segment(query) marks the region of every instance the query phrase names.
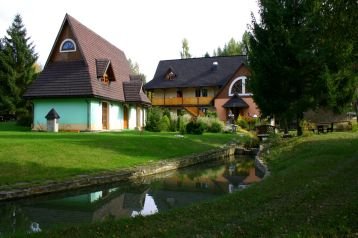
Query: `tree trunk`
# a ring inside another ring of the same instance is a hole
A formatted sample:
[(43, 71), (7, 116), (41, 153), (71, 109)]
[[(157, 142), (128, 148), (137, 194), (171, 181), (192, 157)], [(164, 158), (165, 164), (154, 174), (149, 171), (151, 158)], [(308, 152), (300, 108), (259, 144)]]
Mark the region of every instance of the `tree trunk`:
[(284, 133), (284, 135), (288, 135), (288, 125), (287, 120), (285, 117), (283, 120), (282, 118)]
[(355, 104), (356, 118), (358, 124), (358, 99)]
[(297, 125), (297, 136), (302, 136), (303, 132), (301, 125), (301, 122), (303, 118), (303, 113), (301, 112), (297, 114), (297, 123), (296, 121)]

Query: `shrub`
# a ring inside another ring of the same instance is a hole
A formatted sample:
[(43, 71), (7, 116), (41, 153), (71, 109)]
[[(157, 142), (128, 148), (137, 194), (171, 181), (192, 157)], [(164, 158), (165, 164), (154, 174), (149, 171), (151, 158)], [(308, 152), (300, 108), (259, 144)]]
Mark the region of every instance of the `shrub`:
[(18, 125), (23, 126), (29, 127), (31, 126), (33, 121), (32, 119), (32, 115), (28, 113), (24, 113), (20, 115), (19, 116), (17, 122)]
[(208, 131), (209, 127), (210, 127), (212, 123), (211, 120), (213, 119), (205, 116), (206, 117), (200, 117), (202, 116), (198, 117), (196, 121), (199, 123), (201, 123), (204, 129), (204, 131)]
[(194, 121), (189, 122), (186, 126), (186, 132), (190, 134), (194, 134), (199, 135), (203, 134), (205, 126), (203, 123), (196, 121), (192, 120)]
[(169, 131), (170, 124), (170, 120), (167, 115), (164, 115), (160, 120), (159, 125), (160, 131)]
[(255, 136), (256, 137), (251, 137), (247, 140), (245, 141), (244, 146), (246, 148), (258, 148), (260, 144), (260, 142), (259, 138)]
[(214, 120), (208, 130), (209, 132), (216, 133), (222, 132), (224, 127), (224, 123), (218, 120), (215, 121)]
[(198, 117), (197, 122), (202, 123), (204, 127), (204, 130), (210, 132), (217, 133), (222, 131), (224, 127), (225, 126), (223, 122), (218, 119), (219, 118), (210, 117), (204, 116), (206, 117)]
[(171, 116), (170, 121), (169, 131), (174, 132), (176, 132), (178, 129), (178, 118), (176, 117), (172, 117)]
[(352, 126), (352, 131), (354, 132), (358, 132), (358, 123), (356, 122), (354, 123), (353, 121)]
[(240, 114), (237, 120), (237, 125), (241, 127), (243, 129), (249, 129), (249, 124)]
[(148, 112), (147, 119), (145, 129), (149, 131), (158, 132), (160, 132), (160, 123), (162, 115), (162, 112), (160, 108), (156, 107), (153, 107), (148, 110)]
[(217, 112), (215, 111), (209, 111), (209, 110), (205, 112), (205, 116), (208, 117), (213, 118), (217, 118)]
[(180, 116), (178, 119), (178, 129), (181, 134), (185, 134), (186, 132), (186, 126), (184, 121), (183, 116)]

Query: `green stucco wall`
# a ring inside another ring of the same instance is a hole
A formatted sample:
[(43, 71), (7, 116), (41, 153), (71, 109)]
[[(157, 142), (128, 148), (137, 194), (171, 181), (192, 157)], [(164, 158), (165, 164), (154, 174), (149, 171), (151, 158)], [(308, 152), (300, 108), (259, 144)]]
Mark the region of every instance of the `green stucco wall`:
[[(45, 117), (49, 111), (53, 108), (56, 110), (60, 117), (59, 122), (59, 126), (60, 130), (102, 130), (102, 100), (93, 98), (89, 99), (39, 99), (33, 101), (34, 107), (34, 114), (33, 129), (38, 130), (47, 130), (47, 121)], [(108, 105), (109, 110), (108, 114), (109, 130), (116, 130), (123, 129), (124, 124), (123, 117), (123, 103), (105, 101)], [(131, 113), (130, 121), (133, 121), (135, 117), (135, 113)]]
[(60, 125), (60, 129), (66, 129), (67, 126), (70, 131), (75, 126), (81, 127), (81, 130), (87, 128), (87, 104), (86, 99), (44, 99), (40, 100), (33, 100), (34, 108), (34, 119), (33, 124), (35, 128), (39, 126), (39, 127), (43, 127), (48, 123), (45, 117), (50, 110), (54, 108), (60, 117), (59, 121)]

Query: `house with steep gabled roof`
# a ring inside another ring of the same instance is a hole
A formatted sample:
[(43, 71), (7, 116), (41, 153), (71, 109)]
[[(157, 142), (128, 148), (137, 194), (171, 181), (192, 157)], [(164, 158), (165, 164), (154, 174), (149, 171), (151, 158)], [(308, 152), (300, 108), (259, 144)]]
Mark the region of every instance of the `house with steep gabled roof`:
[(49, 56), (42, 72), (25, 93), (24, 97), (33, 101), (33, 130), (46, 129), (46, 115), (53, 107), (60, 116), (59, 127), (63, 130), (76, 130), (85, 131), (131, 129), (144, 127), (146, 107), (150, 105), (150, 101), (142, 91), (142, 81), (131, 75), (130, 67), (124, 52), (119, 49), (69, 15), (66, 14)]
[(229, 113), (234, 114), (235, 120), (239, 115), (255, 117), (260, 115), (260, 111), (254, 101), (248, 85), (250, 77), (250, 72), (245, 64), (246, 60), (246, 56), (229, 56), (227, 57), (210, 57), (168, 60), (160, 61), (153, 79), (144, 86), (149, 93), (152, 105), (168, 108), (173, 113), (181, 113), (183, 110), (194, 117), (199, 116), (203, 116), (208, 111), (216, 112), (219, 118), (227, 122)]

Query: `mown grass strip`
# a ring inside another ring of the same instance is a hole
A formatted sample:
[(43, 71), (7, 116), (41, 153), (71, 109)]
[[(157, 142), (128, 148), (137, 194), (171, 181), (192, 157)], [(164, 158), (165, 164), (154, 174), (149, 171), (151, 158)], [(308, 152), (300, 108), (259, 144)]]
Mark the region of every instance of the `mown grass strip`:
[(31, 237), (178, 237), (356, 237), (358, 232), (357, 218), (358, 208), (358, 133), (332, 133), (325, 135), (316, 135), (311, 137), (295, 138), (278, 143), (266, 153), (265, 158), (272, 173), (267, 179), (241, 192), (225, 196), (214, 201), (199, 204), (189, 207), (147, 217), (140, 217), (69, 228), (35, 234)]

